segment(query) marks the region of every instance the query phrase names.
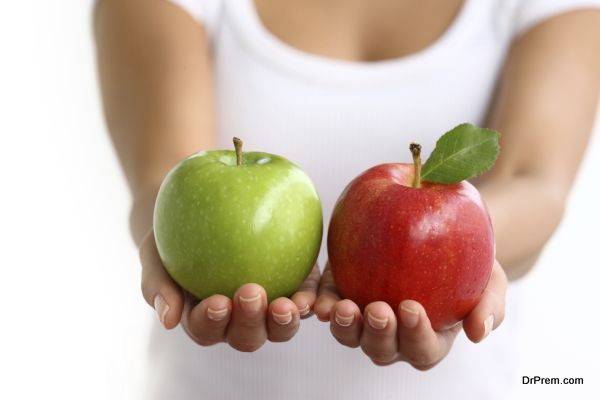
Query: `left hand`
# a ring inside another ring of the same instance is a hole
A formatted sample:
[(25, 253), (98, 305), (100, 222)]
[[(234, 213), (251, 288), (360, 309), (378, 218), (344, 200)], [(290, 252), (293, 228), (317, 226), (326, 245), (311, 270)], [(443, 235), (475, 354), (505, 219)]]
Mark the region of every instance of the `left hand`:
[(458, 333), (463, 327), (468, 338), (475, 343), (482, 341), (490, 332), (501, 324), (504, 318), (507, 277), (497, 260), (494, 264), (491, 277), (480, 301), (464, 320), (453, 327), (442, 331), (434, 331), (422, 305), (412, 299), (401, 302), (396, 313), (387, 303), (381, 301), (373, 302), (366, 306), (363, 313), (353, 301), (347, 299), (341, 300), (337, 292), (330, 268), (328, 263), (321, 279), (318, 298), (313, 311), (321, 321), (330, 321), (331, 334), (343, 345), (354, 348), (360, 346), (363, 351), (376, 365), (385, 366), (400, 361), (408, 362), (416, 369), (427, 370), (439, 363), (449, 352)]

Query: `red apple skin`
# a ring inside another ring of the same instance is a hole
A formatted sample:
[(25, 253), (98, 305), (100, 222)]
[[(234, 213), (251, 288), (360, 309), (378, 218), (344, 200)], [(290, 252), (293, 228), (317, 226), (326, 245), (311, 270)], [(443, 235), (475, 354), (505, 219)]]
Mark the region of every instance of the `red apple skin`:
[(466, 181), (451, 185), (422, 183), (422, 188), (413, 188), (414, 165), (394, 163), (376, 166), (362, 173), (349, 184), (340, 196), (333, 211), (328, 234), (328, 248), (329, 260), (336, 285), (341, 296), (352, 300), (361, 308), (374, 301), (386, 301), (395, 311), (402, 300), (409, 299), (416, 300), (423, 305), (435, 330), (443, 330), (462, 320), (479, 301), (490, 277), (495, 257), (495, 242), (491, 222), (485, 205), (476, 188)]

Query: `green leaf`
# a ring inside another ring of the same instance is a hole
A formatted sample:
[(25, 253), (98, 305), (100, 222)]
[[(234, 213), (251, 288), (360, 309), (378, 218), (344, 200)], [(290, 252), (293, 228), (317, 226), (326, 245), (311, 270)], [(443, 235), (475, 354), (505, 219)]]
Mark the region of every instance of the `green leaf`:
[(499, 153), (499, 133), (491, 129), (479, 128), (471, 124), (464, 123), (444, 134), (437, 142), (435, 148), (422, 168), (421, 180), (433, 183), (452, 184), (481, 175), (493, 165)]

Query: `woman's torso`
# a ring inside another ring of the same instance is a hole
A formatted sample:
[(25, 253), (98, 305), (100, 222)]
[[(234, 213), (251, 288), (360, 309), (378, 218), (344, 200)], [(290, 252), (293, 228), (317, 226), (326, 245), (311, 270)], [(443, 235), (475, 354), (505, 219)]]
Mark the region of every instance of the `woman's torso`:
[[(356, 0), (279, 2), (274, 0), (258, 0), (256, 5), (250, 0), (173, 0), (193, 7), (209, 31), (213, 58), (218, 148), (229, 148), (232, 135), (243, 138), (247, 151), (257, 150), (281, 154), (302, 167), (314, 181), (323, 203), (325, 230), (337, 196), (351, 179), (370, 166), (386, 162), (409, 162), (408, 145), (412, 141), (421, 142), (426, 158), (443, 132), (464, 121), (483, 124), (514, 31), (511, 8), (515, 1), (489, 0), (401, 2), (379, 0), (368, 3)], [(180, 331), (164, 332), (157, 326), (153, 331), (150, 352), (151, 375), (147, 398), (268, 399), (327, 399), (468, 398), (504, 398), (510, 383), (516, 382), (511, 370), (514, 363), (515, 304), (509, 302), (508, 318), (502, 329), (477, 347), (460, 335), (450, 356), (430, 372), (421, 373), (402, 363), (384, 368), (374, 366), (359, 350), (341, 347), (329, 333), (329, 326), (312, 318), (302, 322), (299, 333), (289, 344), (268, 343), (254, 354), (238, 353), (224, 345), (200, 349)], [(414, 3), (413, 14), (402, 11), (405, 3)], [(324, 245), (318, 258), (322, 266), (327, 259)], [(423, 19), (423, 13), (434, 16), (431, 21)], [(362, 26), (360, 34), (350, 27), (357, 25)], [(418, 35), (420, 25), (429, 27)]]
[[(311, 42), (303, 41), (301, 32), (312, 30), (309, 18), (312, 14), (329, 13), (332, 20), (338, 18), (336, 10), (343, 9), (343, 2), (337, 2), (337, 9), (325, 10), (327, 2), (310, 1), (299, 17), (290, 10), (259, 10), (251, 0), (226, 2), (212, 33), (214, 42), (213, 49), (218, 147), (229, 148), (231, 137), (236, 135), (244, 139), (247, 149), (271, 152), (283, 155), (302, 167), (314, 180), (322, 200), (326, 224), (337, 196), (352, 178), (370, 166), (385, 162), (407, 162), (411, 159), (407, 146), (412, 141), (421, 142), (426, 158), (440, 135), (461, 122), (483, 124), (509, 42), (506, 28), (494, 25), (508, 22), (492, 16), (501, 11), (503, 2), (497, 0), (494, 7), (473, 0), (448, 2), (445, 15), (430, 29), (426, 44), (422, 39), (415, 44), (407, 40), (389, 40), (390, 46), (358, 46), (350, 33), (339, 39), (331, 28), (319, 29)], [(358, 10), (354, 16), (338, 17), (369, 26)], [(377, 61), (361, 61), (376, 54), (392, 57)], [(265, 25), (265, 20), (282, 19), (278, 27)], [(280, 4), (271, 0), (260, 0), (258, 4)], [(403, 28), (397, 32), (408, 36), (410, 31)], [(333, 57), (320, 54), (329, 49)], [(326, 261), (322, 250), (320, 261)]]

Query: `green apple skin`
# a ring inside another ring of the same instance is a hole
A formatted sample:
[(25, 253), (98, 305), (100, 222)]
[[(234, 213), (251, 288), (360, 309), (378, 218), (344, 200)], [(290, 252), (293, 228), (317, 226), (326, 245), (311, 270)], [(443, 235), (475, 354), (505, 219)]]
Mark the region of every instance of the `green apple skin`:
[(246, 283), (257, 283), (265, 288), (269, 300), (293, 294), (306, 278), (315, 262), (320, 248), (323, 228), (321, 202), (310, 178), (298, 167), (283, 157), (261, 152), (244, 153), (242, 165), (236, 165), (236, 152), (225, 150), (215, 150), (196, 153), (182, 161), (169, 172), (160, 187), (154, 210), (154, 232), (159, 255), (170, 276), (182, 287), (200, 300), (216, 293), (231, 297), (240, 286)]

